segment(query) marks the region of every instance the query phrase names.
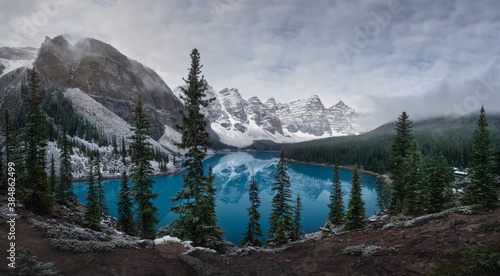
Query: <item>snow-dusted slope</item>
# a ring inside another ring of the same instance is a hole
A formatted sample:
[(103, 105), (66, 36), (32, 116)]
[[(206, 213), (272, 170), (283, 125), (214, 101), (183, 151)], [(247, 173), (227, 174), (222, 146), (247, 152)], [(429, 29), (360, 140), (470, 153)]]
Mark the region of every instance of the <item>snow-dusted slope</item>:
[(36, 58), (37, 53), (39, 49), (28, 47), (22, 48), (18, 48), (0, 47), (0, 77), (16, 69), (23, 67), (31, 67)]
[[(82, 91), (78, 88), (72, 88), (67, 90), (64, 94), (72, 103), (75, 110), (93, 124), (102, 129), (106, 134), (110, 136), (114, 135), (118, 138), (124, 137), (126, 138), (132, 136), (131, 125), (120, 117), (106, 108), (87, 94)], [(149, 139), (149, 141), (154, 148), (162, 149), (162, 145), (174, 151), (178, 150), (172, 143), (180, 140), (180, 134), (172, 128), (168, 126), (165, 126), (165, 133), (159, 142)]]

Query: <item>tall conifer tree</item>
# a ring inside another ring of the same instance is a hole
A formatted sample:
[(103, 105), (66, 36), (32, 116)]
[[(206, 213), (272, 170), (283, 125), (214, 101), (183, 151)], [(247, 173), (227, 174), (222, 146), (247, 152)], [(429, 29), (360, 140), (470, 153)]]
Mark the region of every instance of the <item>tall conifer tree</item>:
[(293, 220), (293, 225), (291, 237), (291, 240), (294, 241), (298, 240), (300, 236), (303, 232), (303, 227), (301, 223), (302, 218), (301, 214), (303, 209), (303, 207), (301, 199), (300, 194), (298, 194), (296, 199), (294, 208), (293, 213), (294, 213)]
[[(5, 157), (5, 162), (2, 166), (0, 176), (1, 174), (0, 181), (0, 194), (6, 194), (8, 185), (8, 163), (13, 161), (12, 156), (13, 158), (13, 152), (14, 150), (12, 138), (12, 124), (9, 110), (6, 108), (2, 117), (2, 130), (4, 134), (4, 140), (1, 148), (0, 146), (0, 151), (5, 154), (4, 159)], [(2, 157), (0, 154), (0, 163), (3, 161)], [(18, 170), (19, 168), (15, 168)]]
[[(224, 241), (222, 235), (222, 229), (216, 225), (215, 210), (211, 207), (214, 197), (212, 180), (204, 174), (203, 161), (211, 144), (209, 135), (206, 129), (206, 120), (200, 108), (207, 106), (214, 99), (206, 99), (207, 84), (201, 72), (200, 54), (196, 48), (191, 53), (191, 67), (189, 71), (188, 78), (184, 80), (188, 86), (181, 88), (182, 92), (181, 98), (184, 102), (185, 110), (181, 110), (182, 124), (178, 128), (182, 134), (182, 140), (177, 146), (186, 151), (185, 158), (182, 164), (186, 173), (182, 174), (184, 185), (172, 200), (181, 202), (178, 205), (171, 207), (171, 211), (179, 214), (180, 218), (168, 226), (169, 230), (180, 238), (193, 241), (196, 246), (206, 246), (220, 251), (224, 246)], [(208, 241), (204, 237), (208, 235), (213, 238)]]
[(101, 167), (100, 155), (98, 151), (97, 150), (95, 158), (94, 156), (94, 171), (96, 175), (96, 181), (98, 197), (98, 200), (101, 211), (103, 214), (107, 214), (107, 212), (109, 208), (106, 203), (105, 193), (105, 189), (103, 185), (103, 177)]
[(352, 170), (352, 174), (350, 198), (348, 204), (348, 206), (345, 218), (345, 222), (344, 226), (346, 230), (351, 230), (364, 228), (366, 225), (366, 216), (365, 204), (362, 198), (362, 187), (359, 175), (357, 166), (354, 166)]
[(422, 213), (423, 203), (419, 201), (419, 194), (424, 192), (422, 188), (420, 169), (421, 165), (421, 155), (418, 149), (417, 143), (415, 139), (413, 139), (410, 145), (409, 151), (402, 165), (406, 173), (405, 180), (405, 190), (404, 205), (405, 207), (404, 212), (409, 215), (419, 215)]
[(331, 181), (332, 183), (330, 194), (330, 203), (328, 204), (329, 212), (327, 218), (327, 224), (334, 225), (338, 225), (342, 224), (344, 217), (345, 213), (343, 199), (342, 184), (340, 178), (340, 171), (338, 167), (338, 163), (336, 161), (334, 165)]
[(130, 147), (132, 168), (131, 169), (131, 179), (133, 184), (132, 189), (135, 203), (137, 204), (138, 210), (137, 214), (139, 235), (143, 238), (154, 239), (156, 234), (155, 225), (159, 222), (157, 218), (158, 210), (152, 202), (158, 195), (152, 192), (153, 185), (154, 181), (149, 178), (153, 170), (150, 162), (153, 157), (153, 152), (152, 147), (148, 140), (150, 133), (150, 123), (149, 116), (143, 106), (141, 95), (139, 95), (132, 110), (132, 120), (131, 122), (133, 134), (129, 139), (131, 140)]
[(262, 236), (262, 234), (259, 221), (260, 217), (260, 213), (258, 212), (258, 208), (261, 203), (259, 197), (259, 191), (257, 183), (254, 174), (251, 179), (249, 189), (249, 193), (250, 207), (246, 209), (250, 218), (249, 222), (247, 226), (247, 231), (242, 241), (242, 245), (257, 246), (262, 246), (262, 241), (257, 237)]
[(226, 245), (225, 241), (223, 237), (224, 232), (222, 228), (217, 225), (217, 219), (215, 211), (216, 203), (215, 201), (216, 189), (213, 182), (215, 178), (211, 165), (209, 166), (208, 173), (201, 198), (199, 202), (199, 206), (200, 222), (197, 226), (196, 233), (198, 233), (194, 242), (205, 247), (211, 248), (220, 252), (224, 252)]
[(494, 168), (492, 146), (492, 141), (488, 127), (488, 121), (484, 107), (482, 107), (475, 131), (473, 137), (473, 143), (471, 161), (471, 180), (466, 188), (465, 201), (469, 204), (480, 204), (482, 209), (493, 209), (498, 206), (498, 191), (496, 181), (493, 172)]
[(494, 154), (495, 158), (494, 173), (498, 176), (500, 176), (500, 151), (498, 151)]
[(390, 176), (393, 181), (392, 184), (394, 192), (391, 199), (390, 208), (391, 213), (396, 214), (401, 213), (404, 209), (406, 186), (407, 183), (406, 178), (407, 174), (406, 167), (402, 165), (405, 161), (411, 146), (411, 142), (413, 139), (411, 134), (412, 128), (412, 122), (406, 112), (403, 112), (399, 117), (396, 123), (396, 134), (393, 139), (391, 146), (389, 165)]
[(270, 226), (268, 229), (267, 244), (278, 245), (287, 243), (292, 236), (293, 226), (293, 209), (289, 202), (291, 202), (291, 184), (287, 172), (289, 166), (285, 159), (285, 152), (283, 147), (280, 152), (279, 158), (276, 164), (277, 171), (274, 175), (275, 181), (273, 184), (272, 190), (275, 194), (272, 200), (272, 209), (268, 219)]
[(125, 169), (122, 174), (120, 185), (120, 189), (118, 194), (117, 209), (118, 214), (117, 225), (118, 229), (130, 235), (134, 235), (138, 232), (135, 226), (134, 214), (133, 209), (133, 202), (131, 196), (131, 189), (129, 185), (129, 180)]
[(87, 184), (86, 200), (86, 204), (84, 214), (83, 224), (91, 229), (99, 231), (101, 228), (100, 224), (102, 216), (101, 212), (102, 213), (99, 202), (99, 188), (96, 182), (95, 177), (95, 169), (93, 156), (91, 155), (89, 159), (89, 174)]
[(54, 199), (52, 195), (50, 186), (45, 169), (46, 167), (46, 154), (47, 136), (44, 129), (45, 122), (45, 118), (40, 106), (43, 99), (43, 95), (40, 78), (36, 69), (28, 69), (27, 73), (29, 85), (29, 89), (27, 94), (23, 95), (23, 99), (26, 107), (26, 123), (23, 132), (23, 138), (25, 151), (24, 154), (24, 176), (23, 187), (21, 187), (21, 198), (27, 208), (38, 214), (42, 214), (51, 213)]
[(384, 170), (383, 168), (379, 168), (375, 183), (377, 186), (376, 190), (377, 194), (377, 203), (376, 205), (380, 208), (380, 212), (384, 211), (387, 209), (389, 202), (390, 192), (385, 180), (383, 176)]
[(441, 211), (446, 208), (450, 207), (453, 199), (452, 188), (452, 174), (442, 153), (439, 157), (428, 158), (427, 163), (423, 168), (423, 178), (425, 181), (425, 187), (423, 201), (418, 205), (425, 206), (427, 213), (433, 213)]
[(73, 171), (71, 162), (70, 157), (72, 151), (70, 142), (67, 136), (68, 134), (66, 125), (66, 121), (63, 114), (62, 119), (61, 130), (58, 141), (58, 146), (61, 151), (59, 171), (59, 180), (55, 190), (55, 194), (56, 200), (59, 204), (66, 205), (71, 204), (75, 200), (76, 196), (73, 192), (72, 185), (72, 175)]
[(49, 180), (49, 184), (51, 188), (51, 191), (54, 191), (57, 184), (57, 176), (55, 170), (55, 161), (53, 155), (51, 155), (50, 164), (50, 170), (48, 180)]

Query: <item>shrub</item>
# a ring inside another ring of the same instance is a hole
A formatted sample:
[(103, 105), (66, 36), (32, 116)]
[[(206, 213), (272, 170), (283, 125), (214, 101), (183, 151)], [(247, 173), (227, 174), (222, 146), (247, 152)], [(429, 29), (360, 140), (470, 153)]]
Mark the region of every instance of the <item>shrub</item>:
[(51, 239), (51, 246), (56, 249), (63, 251), (73, 252), (78, 253), (101, 252), (107, 252), (112, 251), (114, 247), (112, 243), (108, 242), (92, 241), (83, 241), (71, 239)]
[(457, 253), (461, 258), (459, 261), (449, 262), (442, 265), (431, 274), (429, 275), (438, 276), (449, 276), (486, 275), (499, 275), (500, 271), (500, 244), (490, 246), (479, 246), (471, 250), (464, 250)]
[(14, 269), (15, 275), (26, 275), (31, 276), (29, 275), (48, 276), (56, 276), (61, 275), (60, 271), (55, 267), (53, 263), (50, 262), (46, 263), (37, 261), (37, 257), (33, 253), (31, 250), (20, 248), (18, 252), (19, 252), (16, 260), (16, 268)]
[(491, 222), (485, 222), (480, 225), (483, 229), (491, 231), (500, 232), (500, 223), (495, 221)]

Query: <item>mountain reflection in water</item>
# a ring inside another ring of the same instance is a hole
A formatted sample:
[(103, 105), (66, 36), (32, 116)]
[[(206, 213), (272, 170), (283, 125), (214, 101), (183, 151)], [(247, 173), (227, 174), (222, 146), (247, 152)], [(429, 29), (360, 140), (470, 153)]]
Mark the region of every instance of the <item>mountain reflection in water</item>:
[[(271, 190), (274, 181), (275, 165), (278, 156), (278, 152), (219, 152), (209, 157), (204, 161), (205, 169), (212, 166), (215, 177), (214, 183), (217, 189), (216, 200), (216, 211), (219, 225), (226, 231), (225, 238), (234, 243), (239, 244), (246, 229), (249, 218), (246, 210), (249, 206), (248, 191), (250, 180), (253, 174), (258, 184), (261, 203), (259, 210), (261, 215), (260, 224), (265, 238), (269, 224), (267, 220), (269, 216), (273, 194)], [(323, 226), (327, 215), (331, 182), (332, 168), (292, 163), (289, 163), (290, 167), (288, 173), (292, 187), (292, 199), (296, 199), (297, 193), (301, 195), (303, 207), (302, 218), (305, 234), (317, 231), (319, 226)], [(154, 203), (158, 208), (160, 214), (158, 218), (160, 222), (157, 227), (163, 226), (177, 218), (177, 214), (170, 212), (169, 207), (176, 205), (170, 200), (183, 185), (181, 174), (167, 176), (153, 177), (155, 182), (153, 192), (159, 194)], [(367, 216), (372, 215), (376, 209), (376, 203), (375, 176), (360, 172), (363, 187), (362, 191)], [(105, 195), (111, 216), (117, 216), (116, 203), (120, 184), (120, 180), (104, 180)], [(341, 169), (340, 173), (345, 206), (347, 207), (350, 189), (351, 174), (350, 170)], [(74, 190), (80, 200), (84, 202), (86, 189), (86, 182), (74, 182)]]

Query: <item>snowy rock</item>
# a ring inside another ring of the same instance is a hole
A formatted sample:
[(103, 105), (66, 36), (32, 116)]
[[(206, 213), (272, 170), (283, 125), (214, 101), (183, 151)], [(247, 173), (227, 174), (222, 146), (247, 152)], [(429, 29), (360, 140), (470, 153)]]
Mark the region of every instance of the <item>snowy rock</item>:
[(268, 140), (278, 143), (297, 142), (335, 136), (355, 135), (359, 133), (354, 128), (353, 119), (357, 116), (356, 112), (341, 101), (328, 109), (324, 107), (318, 96), (313, 96), (307, 99), (296, 100), (287, 104), (277, 103), (273, 97), (263, 103), (256, 97), (252, 97), (247, 100), (243, 99), (237, 89), (225, 88), (216, 93), (212, 87), (208, 87), (207, 98), (216, 98), (208, 107), (202, 109), (211, 127), (219, 137), (220, 141), (228, 145), (239, 147), (246, 147), (259, 140)]
[(379, 246), (360, 244), (362, 245), (350, 246), (345, 248), (343, 252), (346, 255), (360, 255), (364, 257), (366, 256), (370, 256), (372, 255), (379, 250), (384, 249), (386, 249), (380, 246)]

